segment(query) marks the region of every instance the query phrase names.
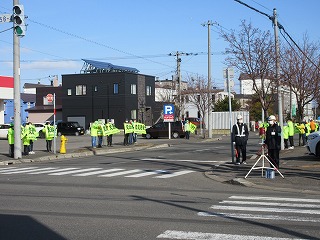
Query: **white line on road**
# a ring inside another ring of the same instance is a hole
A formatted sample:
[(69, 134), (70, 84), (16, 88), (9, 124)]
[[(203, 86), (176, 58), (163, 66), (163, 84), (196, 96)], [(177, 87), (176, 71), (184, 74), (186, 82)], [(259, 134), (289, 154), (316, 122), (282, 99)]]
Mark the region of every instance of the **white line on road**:
[(100, 168), (86, 168), (88, 169), (84, 169), (72, 170), (63, 172), (55, 173), (47, 174), (49, 175), (53, 175), (57, 176), (70, 174), (84, 172), (96, 170), (102, 169)]
[(262, 202), (244, 201), (231, 201), (225, 200), (219, 203), (228, 204), (246, 205), (252, 205), (269, 206), (287, 207), (307, 208), (320, 208), (320, 205), (312, 204), (305, 204), (289, 203), (271, 202)]
[(222, 210), (244, 211), (248, 211), (267, 212), (276, 212), (291, 213), (310, 214), (320, 214), (320, 211), (312, 210), (293, 209), (287, 208), (280, 209), (278, 208), (270, 208), (252, 207), (246, 207), (228, 206), (224, 206), (214, 205), (210, 207), (211, 209)]
[(0, 173), (8, 172), (13, 171), (18, 171), (19, 170), (20, 171), (30, 169), (34, 169), (38, 167), (29, 167), (27, 168), (19, 168), (21, 169), (17, 168), (11, 169), (1, 170)]
[(3, 170), (0, 170), (0, 172), (9, 170), (18, 168), (16, 167), (7, 167), (5, 168), (0, 168)]
[(166, 173), (166, 171), (162, 170), (156, 170), (154, 171), (147, 171), (145, 172), (132, 175), (126, 176), (124, 177), (130, 177), (134, 178), (147, 176), (161, 173)]
[(135, 169), (133, 170), (129, 170), (121, 172), (114, 173), (102, 175), (97, 176), (100, 177), (111, 177), (116, 176), (129, 174), (137, 172), (139, 172), (144, 171), (139, 169)]
[[(39, 169), (30, 169), (26, 170), (21, 170), (23, 171), (19, 170), (11, 172), (1, 173), (4, 174), (10, 174), (23, 173), (27, 173), (39, 171)], [(56, 168), (49, 167), (47, 168), (40, 169), (43, 170), (51, 170)]]
[(27, 174), (34, 174), (32, 175), (38, 174), (42, 174), (56, 172), (60, 172), (70, 170), (79, 169), (77, 168), (66, 168), (64, 169), (59, 169), (51, 170), (47, 170), (41, 171), (44, 169), (38, 169), (40, 170), (39, 172), (35, 172), (29, 173)]
[(320, 222), (320, 219), (316, 218), (310, 218), (302, 217), (290, 216), (270, 215), (262, 215), (248, 214), (230, 213), (226, 213), (218, 212), (220, 213), (208, 212), (198, 212), (197, 214), (198, 216), (207, 217), (222, 217), (240, 219), (251, 219), (268, 220), (287, 221), (306, 222), (313, 222), (317, 223)]
[(169, 230), (168, 230), (163, 233), (157, 236), (157, 238), (175, 239), (179, 239), (184, 240), (184, 239), (191, 240), (220, 240), (224, 239), (241, 240), (294, 240), (299, 240), (296, 238), (283, 238), (275, 237), (277, 238), (271, 237), (258, 236), (242, 235), (223, 234), (213, 233), (192, 232), (181, 231)]
[(174, 162), (187, 162), (204, 163), (211, 163), (224, 162), (226, 161), (222, 161), (206, 160), (177, 160), (171, 159), (155, 158), (144, 158), (139, 160), (144, 161), (157, 161)]
[(123, 169), (118, 169), (114, 168), (116, 169), (111, 169), (96, 171), (87, 173), (83, 173), (72, 175), (73, 176), (86, 176), (95, 175), (103, 173), (113, 172), (118, 171), (125, 170)]
[(185, 171), (174, 172), (176, 173), (167, 174), (159, 176), (153, 177), (154, 178), (169, 178), (181, 175), (187, 174), (195, 171), (187, 170), (183, 170)]
[(234, 199), (251, 200), (256, 200), (273, 201), (284, 201), (295, 202), (299, 202), (320, 203), (320, 199), (312, 199), (294, 198), (285, 198), (271, 197), (247, 196), (230, 196), (229, 199)]

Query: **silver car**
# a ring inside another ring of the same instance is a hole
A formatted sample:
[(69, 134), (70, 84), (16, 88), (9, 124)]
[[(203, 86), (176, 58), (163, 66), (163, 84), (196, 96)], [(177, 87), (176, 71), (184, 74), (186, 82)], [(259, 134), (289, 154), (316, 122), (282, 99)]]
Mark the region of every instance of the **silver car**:
[(10, 128), (10, 124), (0, 124), (0, 139), (7, 139), (8, 137), (8, 129)]
[(310, 153), (316, 155), (314, 156), (320, 157), (320, 131), (316, 131), (318, 132), (314, 132), (308, 135), (307, 140), (307, 144), (306, 146), (308, 150)]

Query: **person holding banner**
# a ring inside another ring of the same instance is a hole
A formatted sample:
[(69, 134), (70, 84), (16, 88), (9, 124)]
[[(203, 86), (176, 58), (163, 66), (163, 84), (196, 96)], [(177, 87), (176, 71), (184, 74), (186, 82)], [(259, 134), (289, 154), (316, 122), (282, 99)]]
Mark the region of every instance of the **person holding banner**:
[(46, 148), (47, 152), (52, 152), (52, 140), (54, 139), (55, 133), (55, 127), (51, 125), (49, 121), (47, 121), (44, 128), (42, 130), (43, 133), (45, 133), (46, 143)]
[(117, 128), (116, 128), (114, 124), (110, 121), (108, 121), (110, 122), (106, 124), (106, 127), (107, 131), (106, 129), (107, 139), (107, 146), (113, 147), (112, 146), (112, 142), (113, 134), (119, 133), (121, 131)]
[(124, 123), (124, 146), (128, 146), (129, 144), (129, 139), (130, 133), (131, 135), (134, 131), (134, 129), (131, 123), (127, 122), (129, 121), (127, 119)]

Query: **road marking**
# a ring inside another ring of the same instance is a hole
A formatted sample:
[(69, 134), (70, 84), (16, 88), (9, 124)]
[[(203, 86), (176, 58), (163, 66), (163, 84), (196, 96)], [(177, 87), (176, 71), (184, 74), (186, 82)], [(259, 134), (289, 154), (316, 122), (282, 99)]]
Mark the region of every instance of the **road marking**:
[(38, 167), (29, 167), (27, 168), (23, 168), (17, 169), (19, 168), (11, 169), (1, 170), (0, 173), (8, 172), (13, 171), (19, 170), (20, 171), (30, 169), (34, 169)]
[(53, 175), (57, 176), (70, 174), (84, 172), (95, 170), (98, 170), (102, 168), (86, 168), (88, 169), (84, 169), (72, 170), (63, 172), (55, 173), (47, 174), (49, 175)]
[[(60, 172), (69, 170), (80, 169), (78, 168), (64, 168), (66, 169), (62, 169), (48, 170), (36, 172), (30, 173), (27, 174), (42, 174), (56, 172)], [(43, 169), (38, 169), (41, 170)]]
[(187, 170), (183, 170), (185, 171), (181, 171), (172, 173), (159, 176), (153, 177), (154, 178), (169, 178), (181, 175), (187, 174), (195, 171)]
[(198, 216), (207, 217), (223, 217), (230, 218), (249, 219), (269, 220), (286, 221), (306, 222), (313, 222), (317, 223), (320, 222), (320, 219), (314, 218), (300, 217), (290, 216), (270, 215), (265, 215), (249, 214), (229, 213), (225, 213), (221, 212), (217, 213), (211, 212), (198, 212), (197, 214)]
[(5, 171), (12, 169), (16, 169), (16, 167), (5, 167), (7, 168), (2, 168), (2, 170), (0, 170), (0, 172)]
[[(242, 235), (223, 234), (213, 233), (192, 232), (169, 230), (168, 230), (163, 233), (157, 236), (157, 238), (175, 239), (179, 239), (184, 240), (184, 239), (191, 240), (219, 240), (223, 239), (244, 240), (299, 240), (296, 238), (283, 238), (275, 237), (277, 238), (271, 237), (258, 236)], [(303, 239), (298, 239), (301, 240)]]
[(93, 171), (95, 172), (84, 173), (72, 175), (73, 176), (86, 176), (95, 175), (103, 173), (118, 171), (125, 170), (123, 169), (106, 169), (108, 170)]
[(144, 171), (139, 169), (135, 169), (133, 170), (129, 170), (121, 172), (114, 173), (102, 175), (97, 176), (100, 177), (111, 177), (115, 176), (124, 175), (132, 173)]
[(145, 172), (132, 175), (126, 176), (124, 177), (132, 177), (134, 178), (147, 176), (161, 173), (167, 173), (167, 171), (159, 170), (155, 170), (153, 171), (147, 171)]
[(214, 205), (209, 208), (213, 209), (220, 210), (225, 210), (244, 211), (249, 211), (266, 212), (293, 213), (307, 214), (311, 214), (315, 215), (320, 214), (320, 211), (312, 210), (293, 209), (287, 208), (280, 209), (278, 208), (269, 208), (251, 207), (246, 207), (230, 206), (226, 206)]
[(253, 205), (270, 206), (288, 207), (306, 208), (320, 208), (320, 205), (312, 204), (304, 204), (286, 203), (268, 202), (261, 202), (243, 201), (231, 201), (225, 200), (219, 203), (233, 204), (242, 205)]
[(187, 162), (204, 163), (211, 163), (224, 162), (226, 161), (222, 161), (206, 160), (177, 160), (171, 159), (155, 158), (144, 158), (139, 160), (144, 161), (158, 161), (175, 162)]
[(274, 197), (270, 197), (252, 196), (230, 196), (229, 199), (235, 199), (252, 200), (256, 200), (273, 201), (281, 201), (298, 202), (302, 202), (316, 203), (320, 203), (320, 199), (312, 199), (294, 198), (286, 198)]
[[(27, 173), (39, 171), (39, 169), (30, 169), (26, 170), (19, 170), (11, 172), (1, 173), (4, 174), (10, 174), (23, 173)], [(46, 170), (44, 169), (48, 170), (51, 170), (56, 168), (48, 167), (50, 168), (45, 168), (40, 170)]]

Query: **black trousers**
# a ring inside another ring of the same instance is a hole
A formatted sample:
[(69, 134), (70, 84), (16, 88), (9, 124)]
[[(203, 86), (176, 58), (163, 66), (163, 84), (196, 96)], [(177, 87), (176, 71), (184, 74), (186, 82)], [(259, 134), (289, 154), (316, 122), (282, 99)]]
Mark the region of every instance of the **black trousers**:
[(279, 168), (279, 156), (280, 150), (278, 149), (268, 149), (268, 155), (269, 159), (275, 167)]
[(293, 136), (289, 136), (290, 147), (294, 146)]
[(51, 150), (52, 146), (52, 140), (46, 140), (46, 148), (48, 152), (53, 151)]
[(246, 145), (235, 145), (236, 151), (236, 162), (240, 162), (240, 154), (242, 157), (242, 162), (245, 161), (246, 161)]
[(107, 138), (107, 144), (108, 146), (112, 146), (112, 135), (108, 135)]
[(9, 153), (10, 157), (12, 157), (13, 159), (14, 155), (14, 144), (10, 144), (9, 147)]

